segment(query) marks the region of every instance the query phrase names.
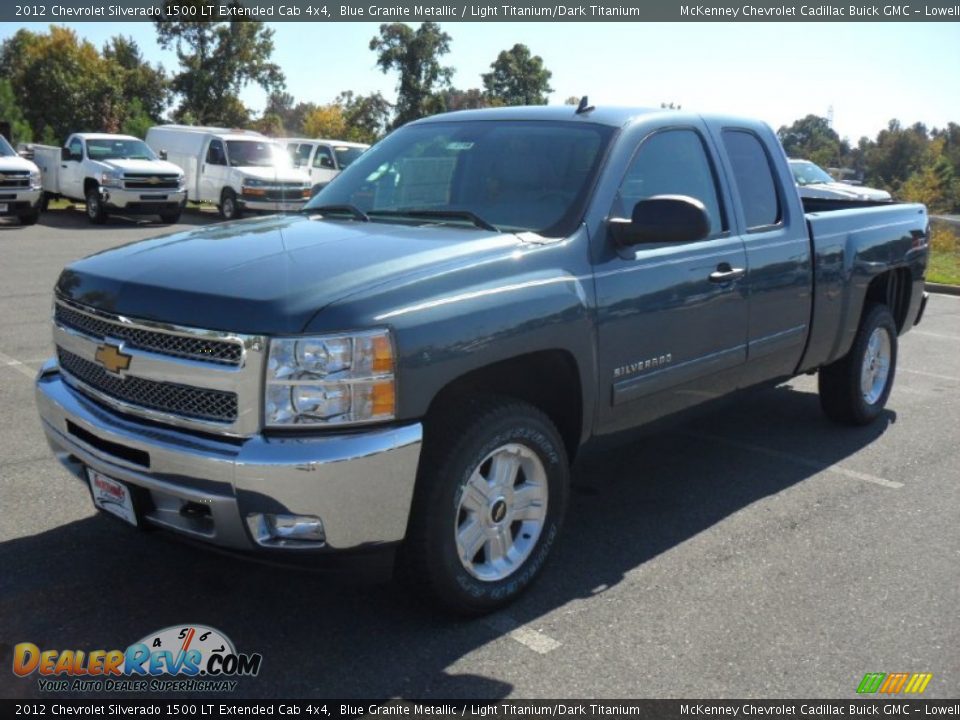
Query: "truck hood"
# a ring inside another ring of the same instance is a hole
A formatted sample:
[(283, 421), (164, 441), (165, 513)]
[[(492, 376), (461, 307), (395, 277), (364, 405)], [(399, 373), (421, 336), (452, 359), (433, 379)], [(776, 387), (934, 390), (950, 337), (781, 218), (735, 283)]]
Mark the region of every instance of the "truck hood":
[(39, 172), (38, 168), (34, 163), (19, 156), (4, 156), (0, 158), (0, 172), (9, 171), (20, 171)]
[(837, 182), (830, 183), (817, 183), (800, 186), (800, 193), (801, 197), (829, 199), (882, 201), (891, 199), (891, 195), (883, 190)]
[(265, 181), (284, 182), (292, 182), (309, 183), (309, 177), (304, 171), (295, 169), (285, 168), (281, 169), (269, 167), (253, 166), (240, 166), (235, 168), (244, 174), (243, 175)]
[(401, 280), (415, 273), (440, 273), (446, 268), (506, 254), (522, 243), (517, 236), (468, 228), (411, 226), (338, 220), (321, 220), (297, 215), (264, 217), (217, 225), (138, 242), (99, 253), (71, 264), (61, 274), (57, 284), (58, 294), (81, 304), (130, 317), (206, 329), (255, 334), (299, 334), (320, 309), (359, 291)]
[(153, 161), (147, 160), (125, 159), (113, 159), (109, 160), (100, 160), (95, 162), (109, 170), (116, 170), (138, 174), (161, 173), (183, 175), (182, 170), (177, 166), (170, 162), (158, 160)]

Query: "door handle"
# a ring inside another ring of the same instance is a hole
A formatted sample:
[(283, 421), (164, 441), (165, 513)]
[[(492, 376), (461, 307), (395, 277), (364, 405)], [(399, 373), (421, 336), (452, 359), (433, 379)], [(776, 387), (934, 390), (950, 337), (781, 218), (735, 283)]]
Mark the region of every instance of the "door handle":
[(61, 164), (60, 168), (66, 169), (67, 167), (67, 165), (65, 164)]
[(728, 283), (741, 278), (745, 275), (745, 268), (733, 268), (727, 263), (720, 263), (717, 267), (716, 271), (709, 275), (709, 281), (716, 283)]

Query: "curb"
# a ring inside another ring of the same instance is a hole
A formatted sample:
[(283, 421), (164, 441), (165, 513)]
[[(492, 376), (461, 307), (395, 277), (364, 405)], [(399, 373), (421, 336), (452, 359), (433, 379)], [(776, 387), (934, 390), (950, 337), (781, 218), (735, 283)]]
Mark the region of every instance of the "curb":
[(925, 282), (925, 289), (930, 292), (956, 296), (960, 296), (960, 286), (935, 283)]

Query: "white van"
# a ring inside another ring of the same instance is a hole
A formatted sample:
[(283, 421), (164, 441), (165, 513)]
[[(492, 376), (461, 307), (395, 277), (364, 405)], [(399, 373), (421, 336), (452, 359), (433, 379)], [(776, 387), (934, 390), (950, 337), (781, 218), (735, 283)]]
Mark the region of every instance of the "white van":
[(313, 195), (369, 148), (368, 144), (336, 140), (297, 138), (281, 138), (276, 141), (285, 146), (294, 166), (305, 169), (309, 173)]
[(255, 131), (180, 125), (163, 125), (149, 128), (146, 143), (159, 154), (184, 170), (190, 202), (215, 202), (222, 217), (229, 220), (239, 218), (245, 210), (278, 212), (299, 210), (310, 197), (311, 184), (307, 172), (293, 167), (284, 148), (275, 141)]

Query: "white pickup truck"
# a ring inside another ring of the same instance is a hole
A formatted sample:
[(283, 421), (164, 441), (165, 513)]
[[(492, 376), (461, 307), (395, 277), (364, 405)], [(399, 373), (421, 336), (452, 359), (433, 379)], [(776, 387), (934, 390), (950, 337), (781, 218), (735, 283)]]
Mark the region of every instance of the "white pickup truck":
[(177, 223), (187, 198), (183, 172), (177, 166), (158, 157), (142, 140), (126, 135), (86, 133), (75, 133), (69, 137), (64, 147), (35, 145), (33, 149), (35, 161), (41, 170), (45, 204), (49, 199), (61, 197), (86, 203), (86, 213), (92, 223), (103, 224), (111, 212), (126, 215), (139, 214), (158, 215), (163, 223)]
[(0, 216), (16, 216), (24, 226), (37, 223), (40, 211), (41, 186), (40, 173), (35, 163), (21, 157), (1, 135), (0, 138)]

